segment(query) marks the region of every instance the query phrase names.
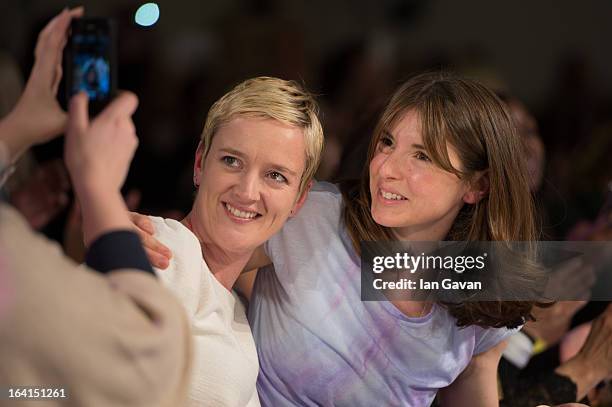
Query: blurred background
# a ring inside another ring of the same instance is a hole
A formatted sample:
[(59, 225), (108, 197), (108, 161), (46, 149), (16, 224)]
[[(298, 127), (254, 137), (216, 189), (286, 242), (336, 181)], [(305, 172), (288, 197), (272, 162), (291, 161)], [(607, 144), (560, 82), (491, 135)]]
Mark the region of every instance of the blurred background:
[[(338, 0), (334, 1), (256, 0), (158, 1), (159, 21), (145, 28), (135, 23), (135, 12), (144, 2), (117, 0), (66, 2), (51, 0), (4, 0), (0, 5), (0, 115), (9, 112), (31, 67), (36, 36), (45, 23), (65, 6), (84, 5), (88, 16), (114, 17), (119, 25), (119, 88), (133, 90), (141, 99), (135, 120), (141, 142), (125, 190), (129, 207), (144, 213), (180, 218), (190, 208), (194, 190), (192, 183), (193, 157), (209, 106), (236, 83), (253, 76), (268, 75), (301, 81), (316, 94), (321, 105), (327, 145), (318, 179), (331, 180), (358, 176), (365, 163), (363, 153), (378, 114), (391, 93), (402, 81), (423, 70), (450, 69), (479, 80), (494, 88), (508, 102), (525, 141), (525, 152), (531, 172), (532, 187), (542, 214), (545, 239), (610, 239), (610, 213), (602, 208), (610, 195), (608, 184), (612, 179), (612, 55), (609, 44), (612, 37), (612, 2), (595, 0), (587, 2), (542, 0), (509, 2), (437, 0)], [(9, 191), (11, 201), (25, 212), (32, 224), (68, 247), (78, 244), (78, 213), (57, 158), (61, 158), (62, 145), (61, 140), (36, 150), (20, 164), (20, 176), (14, 179)]]

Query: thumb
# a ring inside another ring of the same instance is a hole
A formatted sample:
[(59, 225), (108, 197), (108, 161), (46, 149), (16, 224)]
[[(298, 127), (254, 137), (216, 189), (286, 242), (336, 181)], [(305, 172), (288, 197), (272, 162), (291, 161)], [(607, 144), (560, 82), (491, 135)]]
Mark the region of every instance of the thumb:
[(69, 109), (68, 128), (68, 132), (69, 134), (74, 132), (81, 133), (85, 131), (89, 126), (88, 103), (88, 98), (87, 94), (83, 92), (80, 92), (71, 98)]

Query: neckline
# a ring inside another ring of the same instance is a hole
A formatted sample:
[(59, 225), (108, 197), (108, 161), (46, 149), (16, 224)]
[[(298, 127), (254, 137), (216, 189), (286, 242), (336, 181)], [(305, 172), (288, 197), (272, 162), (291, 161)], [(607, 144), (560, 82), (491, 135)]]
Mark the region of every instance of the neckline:
[(181, 222), (174, 219), (170, 219), (180, 225), (184, 229), (186, 230), (197, 243), (197, 244), (200, 249), (200, 256), (201, 260), (205, 266), (206, 270), (210, 275), (215, 284), (222, 288), (225, 293), (231, 298), (233, 302), (235, 302), (235, 298), (233, 294), (232, 290), (227, 288), (217, 279), (204, 258), (202, 250), (203, 250), (201, 243), (197, 237), (194, 232)]
[(406, 315), (402, 312), (391, 302), (387, 300), (382, 300), (384, 301), (380, 301), (382, 307), (393, 316), (403, 322), (410, 324), (422, 324), (428, 322), (438, 310), (438, 305), (434, 302), (429, 312), (423, 316), (415, 317), (411, 317)]

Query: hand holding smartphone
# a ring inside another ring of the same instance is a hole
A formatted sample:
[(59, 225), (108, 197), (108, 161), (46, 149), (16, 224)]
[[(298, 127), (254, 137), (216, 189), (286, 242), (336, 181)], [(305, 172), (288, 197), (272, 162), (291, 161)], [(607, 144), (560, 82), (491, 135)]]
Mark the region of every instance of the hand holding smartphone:
[(116, 65), (116, 27), (112, 20), (104, 18), (80, 18), (72, 21), (65, 53), (64, 64), (66, 91), (67, 100), (79, 92), (85, 92), (89, 98), (89, 109), (90, 115), (97, 115), (116, 95), (117, 84)]

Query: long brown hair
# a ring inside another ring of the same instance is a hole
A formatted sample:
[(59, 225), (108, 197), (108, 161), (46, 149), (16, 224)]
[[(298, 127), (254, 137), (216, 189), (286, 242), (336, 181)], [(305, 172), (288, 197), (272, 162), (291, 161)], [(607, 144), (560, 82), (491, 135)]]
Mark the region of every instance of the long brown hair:
[[(442, 72), (431, 72), (419, 75), (407, 81), (393, 94), (376, 127), (369, 148), (367, 162), (360, 182), (341, 184), (345, 204), (344, 221), (356, 251), (360, 252), (360, 241), (383, 241), (394, 240), (391, 229), (377, 224), (372, 217), (370, 210), (369, 166), (383, 131), (388, 131), (408, 110), (414, 110), (420, 115), (423, 143), (434, 164), (468, 182), (477, 172), (487, 171), (489, 183), (489, 194), (474, 205), (465, 204), (448, 233), (447, 240), (478, 241), (534, 241), (538, 238), (533, 200), (529, 190), (522, 145), (506, 107), (494, 93), (478, 82)], [(485, 327), (515, 327), (532, 318), (530, 313), (534, 303), (530, 301), (487, 301), (452, 304), (443, 304), (456, 319), (459, 326), (478, 325)], [(453, 167), (448, 156), (447, 143), (454, 147), (463, 165), (461, 170)], [(526, 263), (525, 273), (529, 273), (532, 268)]]

